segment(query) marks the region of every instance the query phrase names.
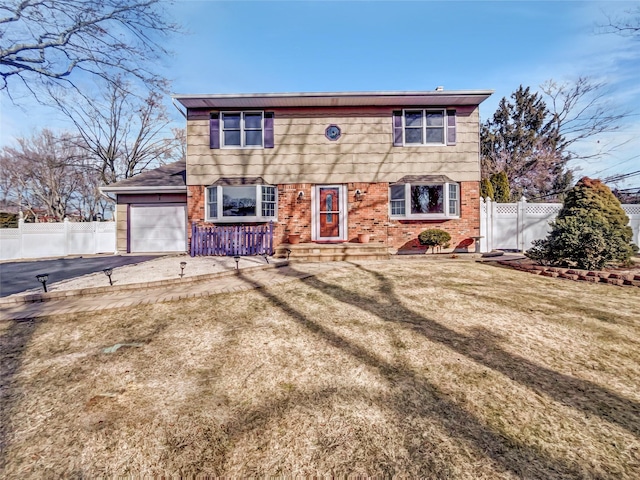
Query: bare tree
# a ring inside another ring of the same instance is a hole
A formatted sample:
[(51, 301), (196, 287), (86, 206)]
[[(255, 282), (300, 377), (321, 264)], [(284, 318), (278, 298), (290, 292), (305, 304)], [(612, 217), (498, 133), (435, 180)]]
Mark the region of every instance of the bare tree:
[(636, 6), (635, 9), (630, 9), (625, 12), (627, 16), (626, 18), (612, 18), (607, 15), (608, 23), (599, 26), (600, 33), (612, 33), (628, 37), (636, 37), (640, 36), (640, 6)]
[(10, 86), (15, 81), (21, 83), (37, 96), (36, 83), (55, 83), (75, 87), (76, 71), (114, 83), (122, 75), (140, 80), (149, 87), (163, 86), (163, 79), (154, 70), (159, 58), (168, 53), (163, 46), (166, 36), (180, 29), (166, 20), (160, 0), (6, 0), (0, 4), (0, 91), (5, 90), (10, 94)]
[(553, 80), (549, 80), (539, 87), (546, 96), (546, 102), (553, 117), (554, 122), (561, 137), (560, 147), (573, 159), (595, 158), (604, 155), (620, 145), (604, 146), (599, 151), (586, 154), (578, 154), (574, 148), (576, 143), (603, 133), (612, 132), (619, 129), (621, 120), (628, 116), (629, 112), (620, 110), (607, 99), (607, 87), (605, 83), (595, 82), (587, 77), (579, 77), (574, 83), (558, 83)]
[(181, 127), (172, 127), (171, 131), (173, 135), (173, 141), (175, 148), (172, 161), (186, 160), (186, 129)]
[(132, 93), (123, 81), (106, 84), (102, 97), (96, 100), (78, 99), (75, 104), (55, 95), (61, 110), (74, 124), (79, 134), (78, 146), (82, 148), (97, 172), (98, 177), (103, 184), (108, 184), (137, 175), (148, 168), (176, 160), (184, 146), (184, 136), (179, 129), (172, 132), (172, 136), (166, 136), (170, 121), (160, 94), (152, 91), (144, 100)]
[(0, 153), (0, 165), (4, 175), (9, 179), (7, 183), (2, 185), (4, 198), (19, 207), (20, 211), (26, 211), (36, 218), (41, 215), (57, 220), (63, 219), (70, 209), (72, 200), (77, 194), (82, 179), (75, 165), (81, 153), (67, 134), (57, 136), (50, 130), (45, 129), (29, 138), (18, 138), (16, 147), (4, 147)]

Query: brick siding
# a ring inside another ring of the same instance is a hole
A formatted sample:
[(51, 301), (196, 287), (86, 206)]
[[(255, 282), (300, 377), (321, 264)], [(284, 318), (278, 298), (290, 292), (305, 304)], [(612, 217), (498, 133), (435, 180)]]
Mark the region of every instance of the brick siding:
[[(424, 247), (420, 246), (417, 238), (420, 232), (430, 228), (437, 228), (447, 231), (452, 237), (451, 246), (462, 248), (470, 243), (471, 237), (479, 235), (480, 217), (479, 182), (460, 182), (461, 206), (461, 215), (459, 219), (436, 220), (398, 220), (389, 218), (389, 187), (387, 183), (347, 183), (348, 215), (348, 241), (357, 241), (358, 233), (369, 233), (371, 242), (386, 244), (391, 248), (406, 251), (424, 251)], [(292, 233), (301, 235), (301, 242), (311, 242), (311, 196), (312, 184), (287, 184), (278, 186), (278, 221), (276, 225), (274, 242), (276, 246), (287, 241), (287, 236)], [(205, 186), (188, 186), (187, 204), (189, 223), (205, 224)], [(362, 195), (356, 200), (356, 190), (360, 190)], [(303, 192), (303, 196), (299, 198), (299, 192)]]

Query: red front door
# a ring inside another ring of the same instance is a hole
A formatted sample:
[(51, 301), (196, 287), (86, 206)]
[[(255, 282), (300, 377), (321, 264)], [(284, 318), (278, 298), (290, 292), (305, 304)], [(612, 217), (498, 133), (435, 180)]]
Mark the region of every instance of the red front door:
[(337, 187), (318, 187), (319, 192), (318, 199), (319, 203), (318, 207), (319, 219), (319, 239), (335, 239), (341, 237), (340, 226), (341, 222), (340, 215), (340, 189)]

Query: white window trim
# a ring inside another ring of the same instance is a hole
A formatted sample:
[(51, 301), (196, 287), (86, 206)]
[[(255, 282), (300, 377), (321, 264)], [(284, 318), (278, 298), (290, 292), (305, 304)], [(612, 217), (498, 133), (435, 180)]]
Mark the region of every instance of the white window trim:
[[(219, 143), (221, 149), (264, 149), (265, 121), (265, 116), (264, 111), (256, 111), (251, 110), (247, 111), (223, 111), (219, 112)], [(261, 145), (245, 145), (245, 133), (244, 120), (245, 114), (261, 114)], [(225, 114), (238, 114), (241, 116), (240, 125), (240, 139), (241, 145), (225, 145), (224, 140), (224, 122), (223, 115)]]
[[(223, 189), (237, 187), (233, 185), (213, 185), (205, 188), (205, 201), (206, 221), (212, 223), (256, 223), (273, 221), (277, 221), (278, 209), (278, 190), (276, 186), (270, 185), (261, 185), (253, 185), (256, 189), (256, 212), (262, 212), (262, 187), (271, 187), (275, 189), (275, 195), (274, 216), (264, 216), (260, 215), (252, 216), (237, 216), (233, 217), (229, 216), (225, 217), (222, 215), (223, 199)], [(209, 188), (216, 188), (218, 216), (213, 218), (210, 213)], [(252, 185), (245, 185), (245, 187)]]
[[(312, 219), (311, 237), (312, 241), (318, 241), (339, 242), (347, 240), (347, 229), (348, 225), (347, 220), (348, 211), (347, 204), (347, 190), (345, 185), (339, 184), (328, 184), (326, 185), (316, 185), (311, 189)], [(339, 204), (341, 207), (339, 211), (340, 224), (339, 229), (340, 235), (336, 237), (320, 237), (320, 215), (318, 201), (320, 197), (320, 188), (339, 188)]]
[[(459, 219), (461, 210), (460, 185), (458, 182), (447, 182), (443, 183), (437, 182), (418, 182), (403, 184), (405, 189), (405, 215), (392, 214), (391, 202), (391, 184), (389, 187), (389, 215), (391, 219), (406, 220), (423, 220), (446, 219)], [(443, 213), (413, 214), (410, 212), (411, 208), (411, 187), (420, 185), (433, 186), (443, 185)], [(450, 185), (457, 185), (457, 206), (455, 214), (449, 213), (449, 199)]]
[[(447, 146), (447, 113), (446, 109), (434, 108), (410, 108), (402, 110), (402, 134), (403, 146), (412, 147), (420, 147)], [(423, 143), (406, 143), (406, 111), (422, 111), (422, 133)], [(426, 121), (426, 112), (441, 112), (443, 116), (443, 124), (442, 128), (443, 134), (443, 143), (426, 143), (426, 132), (427, 128)]]

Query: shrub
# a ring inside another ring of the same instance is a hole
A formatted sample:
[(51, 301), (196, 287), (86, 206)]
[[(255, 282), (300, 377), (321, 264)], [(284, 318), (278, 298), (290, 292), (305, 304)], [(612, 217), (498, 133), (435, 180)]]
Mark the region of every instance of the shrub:
[(419, 234), (418, 239), (421, 245), (426, 245), (427, 247), (431, 247), (433, 253), (436, 247), (441, 248), (441, 247), (448, 248), (451, 237), (449, 233), (443, 230), (437, 229), (430, 229), (424, 231)]
[(18, 220), (19, 218), (17, 214), (2, 212), (0, 212), (0, 228), (18, 228)]
[(501, 203), (509, 203), (511, 194), (510, 191), (509, 181), (506, 172), (502, 171), (501, 172), (491, 175), (490, 179), (494, 192), (494, 198), (496, 202)]
[(492, 200), (494, 200), (495, 196), (493, 187), (489, 179), (488, 178), (484, 178), (481, 182), (481, 192), (480, 194), (482, 198), (486, 200), (488, 198)]
[(533, 241), (534, 246), (526, 252), (526, 256), (544, 264), (571, 266), (586, 269), (601, 269), (608, 263), (627, 264), (639, 247), (632, 244), (632, 231), (628, 224), (629, 220), (619, 202), (607, 187), (598, 180), (593, 180), (586, 177), (578, 182), (574, 188), (567, 193), (564, 204), (555, 222), (551, 223), (552, 230), (546, 239)]

